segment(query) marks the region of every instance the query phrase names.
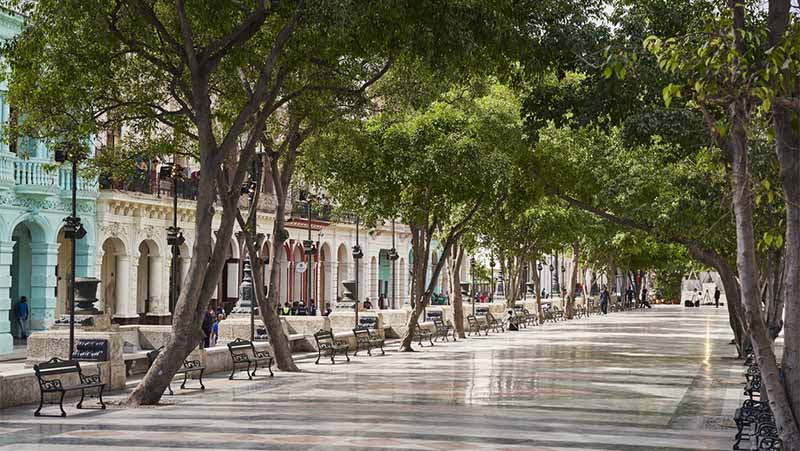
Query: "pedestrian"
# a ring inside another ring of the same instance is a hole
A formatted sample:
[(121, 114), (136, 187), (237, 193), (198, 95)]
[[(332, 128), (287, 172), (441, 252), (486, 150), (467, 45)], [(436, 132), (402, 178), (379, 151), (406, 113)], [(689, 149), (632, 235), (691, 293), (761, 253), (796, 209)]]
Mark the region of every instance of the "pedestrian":
[(479, 302), (481, 303), (485, 303), (486, 301), (486, 294), (482, 292), (479, 297)]
[(299, 303), (298, 301), (293, 301), (290, 314), (293, 316), (298, 315)]
[(699, 307), (700, 305), (700, 298), (697, 291), (696, 287), (693, 291), (693, 293), (690, 301), (694, 307)]
[(649, 301), (648, 296), (648, 291), (646, 288), (642, 288), (641, 296), (641, 300), (642, 304), (643, 307), (652, 308), (652, 306)]
[(307, 315), (311, 316), (315, 316), (317, 315), (317, 311), (316, 302), (312, 299), (309, 304), (308, 308), (307, 309)]
[(203, 346), (205, 348), (210, 346), (210, 343), (214, 319), (216, 316), (214, 307), (209, 307), (209, 308), (204, 317), (201, 327), (204, 335)]
[(364, 303), (363, 302), (363, 307), (365, 310), (369, 310), (372, 309), (372, 305), (368, 297), (367, 297)]
[(633, 303), (634, 296), (635, 294), (633, 288), (629, 286), (626, 291), (626, 307), (628, 308), (632, 307)]
[(715, 303), (716, 308), (719, 308), (720, 303), (719, 303), (721, 295), (721, 292), (718, 287), (715, 287), (714, 297)]
[(212, 327), (211, 338), (210, 343), (214, 345), (216, 345), (218, 341), (219, 333), (219, 325), (221, 321), (225, 318), (224, 314), (219, 314), (218, 313), (217, 318)]
[(300, 316), (306, 316), (306, 307), (304, 301), (299, 301), (297, 309), (295, 315)]
[(610, 298), (610, 295), (608, 290), (606, 286), (604, 284), (602, 291), (600, 295), (600, 300), (601, 310), (602, 314), (607, 315), (608, 313), (608, 306)]
[(280, 308), (279, 314), (283, 316), (289, 316), (291, 313), (291, 309), (290, 305), (288, 301), (286, 301), (281, 309)]
[(325, 308), (322, 313), (322, 316), (326, 317), (330, 315), (331, 311), (331, 307), (330, 303), (326, 303), (325, 306)]
[(23, 295), (19, 300), (14, 309), (15, 316), (19, 326), (19, 338), (26, 339), (28, 335), (27, 323), (29, 315), (29, 307), (27, 303), (27, 298)]

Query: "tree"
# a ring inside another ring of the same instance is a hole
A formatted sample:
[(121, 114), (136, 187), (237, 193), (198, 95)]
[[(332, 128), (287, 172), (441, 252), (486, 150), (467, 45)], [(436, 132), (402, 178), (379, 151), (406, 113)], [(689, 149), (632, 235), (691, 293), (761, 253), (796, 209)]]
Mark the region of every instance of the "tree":
[[(321, 149), (314, 162), (309, 162), (309, 172), (343, 207), (360, 213), (368, 222), (388, 217), (396, 217), (408, 224), (412, 235), (413, 271), (416, 289), (413, 295), (414, 308), (408, 322), (408, 333), (403, 337), (400, 350), (411, 351), (411, 339), (419, 317), (429, 301), (438, 278), (455, 245), (467, 233), (475, 217), (490, 217), (502, 201), (508, 188), (508, 176), (514, 172), (513, 164), (526, 149), (523, 142), (516, 98), (509, 89), (499, 85), (492, 85), (482, 91), (460, 88), (453, 89), (424, 109), (382, 113), (368, 120), (359, 135), (326, 135), (317, 143)], [(430, 282), (426, 278), (434, 237), (440, 242), (443, 257), (432, 263)], [(481, 175), (480, 183), (469, 175)], [(323, 149), (341, 149), (335, 152)]]
[[(518, 29), (517, 3), (505, 1), (474, 2), (360, 2), (346, 1), (311, 3), (303, 1), (224, 1), (202, 4), (156, 0), (144, 2), (126, 0), (12, 2), (28, 15), (25, 31), (13, 41), (5, 55), (12, 69), (9, 81), (10, 100), (24, 112), (23, 130), (50, 143), (79, 143), (110, 128), (124, 127), (140, 138), (143, 145), (163, 143), (174, 134), (193, 142), (200, 168), (192, 265), (175, 309), (172, 337), (139, 386), (129, 397), (129, 404), (156, 404), (176, 370), (200, 339), (200, 322), (224, 263), (224, 249), (239, 214), (240, 188), (257, 146), (296, 142), (306, 125), (314, 123), (304, 98), (317, 95), (331, 99), (364, 83), (394, 57), (410, 55), (425, 63), (444, 64), (458, 71), (460, 58), (466, 53), (477, 59), (493, 60), (499, 54), (483, 42), (507, 42), (510, 49), (518, 45)], [(269, 305), (260, 295), (259, 305), (282, 368), (293, 370), (286, 341)], [(274, 179), (291, 180), (291, 163), (283, 163)], [(222, 210), (216, 242), (211, 228), (216, 206)], [(268, 139), (292, 128), (285, 139)], [(273, 160), (282, 160), (283, 153), (272, 153)], [(449, 53), (438, 52), (438, 48), (459, 49)]]

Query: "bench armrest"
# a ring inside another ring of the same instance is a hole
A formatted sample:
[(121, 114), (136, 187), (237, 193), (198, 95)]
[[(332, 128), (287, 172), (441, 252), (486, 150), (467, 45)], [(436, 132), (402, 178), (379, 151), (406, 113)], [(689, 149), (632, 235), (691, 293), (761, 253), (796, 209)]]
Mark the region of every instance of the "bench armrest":
[(255, 351), (254, 355), (255, 355), (256, 358), (271, 358), (271, 355), (266, 351)]
[(189, 369), (200, 369), (202, 366), (200, 360), (185, 360), (183, 366), (184, 368)]
[(87, 384), (98, 384), (102, 383), (101, 377), (100, 373), (88, 375), (84, 375), (79, 373), (79, 376), (82, 384), (86, 385)]
[(44, 392), (51, 391), (63, 391), (63, 386), (61, 380), (57, 379), (47, 380), (39, 378), (40, 389)]

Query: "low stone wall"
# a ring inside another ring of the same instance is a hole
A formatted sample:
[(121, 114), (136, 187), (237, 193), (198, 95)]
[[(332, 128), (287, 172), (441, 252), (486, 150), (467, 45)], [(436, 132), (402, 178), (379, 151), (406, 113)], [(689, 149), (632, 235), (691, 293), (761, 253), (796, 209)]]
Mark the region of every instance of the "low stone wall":
[[(75, 341), (82, 339), (102, 339), (108, 341), (108, 360), (99, 364), (102, 369), (103, 379), (111, 389), (119, 389), (125, 387), (125, 367), (122, 349), (122, 339), (119, 333), (112, 331), (104, 332), (75, 329)], [(28, 338), (26, 367), (32, 368), (34, 364), (44, 362), (54, 357), (69, 360), (69, 332), (66, 328), (47, 331), (34, 333)], [(88, 366), (95, 365), (95, 362), (86, 362)], [(38, 386), (34, 376), (34, 387)]]
[(384, 326), (386, 327), (385, 332), (387, 338), (400, 338), (406, 333), (408, 317), (410, 314), (410, 308), (405, 309), (383, 310), (380, 311), (383, 318)]
[[(8, 408), (21, 405), (38, 403), (40, 398), (40, 392), (37, 379), (32, 368), (24, 368), (18, 370), (4, 371), (0, 376), (0, 409)], [(111, 362), (81, 362), (82, 372), (87, 375), (94, 374), (100, 371), (103, 381), (108, 381), (108, 375), (111, 370)], [(77, 374), (68, 374), (62, 379), (66, 384), (79, 383)], [(45, 406), (44, 414), (49, 414), (59, 410), (56, 406)], [(72, 399), (80, 396), (80, 391), (74, 391), (67, 394), (67, 398)], [(89, 406), (93, 405), (94, 399), (90, 399), (86, 401)]]

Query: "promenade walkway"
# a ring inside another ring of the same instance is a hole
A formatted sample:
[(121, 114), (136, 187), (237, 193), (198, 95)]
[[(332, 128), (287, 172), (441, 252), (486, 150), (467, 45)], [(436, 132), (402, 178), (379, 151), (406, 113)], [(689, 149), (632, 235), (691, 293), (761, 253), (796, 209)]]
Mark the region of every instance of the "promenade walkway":
[(705, 307), (698, 310), (672, 306), (572, 321), (440, 345), (413, 354), (390, 351), (383, 357), (358, 356), (350, 364), (320, 365), (302, 361), (303, 374), (276, 373), (274, 379), (229, 382), (222, 374), (208, 377), (206, 392), (176, 390), (177, 396), (163, 398), (174, 405), (129, 410), (112, 406), (107, 411), (68, 409), (68, 418), (34, 418), (30, 407), (0, 411), (0, 450), (78, 450), (228, 449), (279, 450), (555, 450), (677, 451), (730, 449), (734, 432), (728, 425), (736, 405), (741, 403), (742, 364), (730, 358), (734, 354), (725, 310)]

